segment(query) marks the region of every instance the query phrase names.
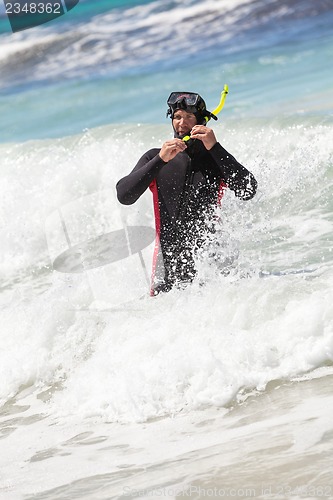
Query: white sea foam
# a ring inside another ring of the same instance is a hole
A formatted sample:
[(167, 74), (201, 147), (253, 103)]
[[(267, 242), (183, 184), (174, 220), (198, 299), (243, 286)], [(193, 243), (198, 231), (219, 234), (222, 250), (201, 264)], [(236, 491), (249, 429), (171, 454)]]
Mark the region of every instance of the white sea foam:
[(23, 55), (28, 52), (39, 49), (40, 50), (56, 42), (60, 38), (51, 30), (36, 29), (8, 34), (3, 34), (0, 38), (1, 42), (0, 63), (10, 59), (15, 56), (17, 61), (21, 54)]
[[(320, 125), (255, 128), (249, 130), (244, 123), (244, 129), (215, 130), (225, 138), (224, 145), (256, 175), (260, 186), (257, 198), (247, 203), (238, 201), (229, 191), (224, 200), (222, 214), (224, 237), (241, 254), (229, 276), (218, 276), (215, 269), (202, 261), (199, 274), (208, 283), (202, 288), (198, 285), (154, 299), (148, 297), (146, 284), (129, 304), (116, 302), (114, 292), (120, 284), (131, 290), (134, 272), (143, 273), (138, 260), (132, 271), (113, 281), (111, 266), (75, 275), (40, 270), (52, 262), (54, 249), (44, 231), (55, 229), (53, 214), (58, 208), (65, 214), (79, 213), (75, 227), (83, 238), (118, 229), (121, 224), (153, 226), (151, 195), (147, 192), (138, 205), (121, 208), (115, 197), (114, 187), (116, 180), (129, 171), (143, 151), (161, 143), (168, 133), (168, 128), (135, 127), (124, 136), (124, 130), (106, 127), (69, 139), (0, 146), (3, 162), (1, 189), (5, 196), (2, 207), (4, 257), (0, 266), (5, 277), (2, 307), (1, 365), (7, 375), (1, 379), (1, 396), (3, 401), (16, 394), (21, 386), (32, 384), (40, 389), (61, 384), (62, 388), (44, 409), (59, 416), (92, 416), (111, 421), (134, 421), (191, 410), (206, 405), (224, 406), (255, 388), (262, 390), (269, 381), (294, 377), (333, 361), (331, 264), (332, 260), (332, 215), (329, 174), (332, 162), (330, 147), (332, 136), (332, 127)], [(117, 264), (124, 270), (129, 269), (126, 259)]]

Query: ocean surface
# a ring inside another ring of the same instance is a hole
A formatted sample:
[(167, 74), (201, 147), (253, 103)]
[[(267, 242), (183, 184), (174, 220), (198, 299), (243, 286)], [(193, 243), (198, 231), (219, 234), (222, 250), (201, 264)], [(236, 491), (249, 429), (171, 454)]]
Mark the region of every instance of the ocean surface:
[[(185, 498), (333, 499), (333, 267), (333, 71), (333, 2), (326, 0), (216, 0), (82, 1), (63, 17), (36, 28), (12, 34), (0, 0), (0, 274), (0, 500), (41, 499), (81, 500)], [(204, 255), (198, 260), (198, 279), (190, 287), (153, 298), (148, 294), (154, 237), (151, 193), (147, 192), (134, 206), (121, 206), (115, 196), (115, 183), (132, 169), (141, 155), (172, 136), (170, 120), (166, 118), (166, 99), (172, 90), (198, 91), (211, 111), (217, 106), (224, 84), (230, 85), (225, 107), (212, 125), (221, 144), (255, 175), (259, 186), (255, 199), (243, 203), (228, 190), (218, 213), (221, 225), (213, 245), (229, 272), (219, 272), (216, 261)]]

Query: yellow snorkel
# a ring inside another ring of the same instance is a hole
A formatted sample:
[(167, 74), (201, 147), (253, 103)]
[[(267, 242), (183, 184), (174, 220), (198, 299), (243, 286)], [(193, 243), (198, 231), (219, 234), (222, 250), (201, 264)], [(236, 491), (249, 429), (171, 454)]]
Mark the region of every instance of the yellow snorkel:
[[(214, 115), (215, 119), (217, 119), (216, 116), (219, 112), (220, 113), (223, 108), (225, 103), (226, 97), (229, 91), (228, 85), (226, 83), (221, 93), (221, 96), (220, 101), (218, 105), (211, 114)], [(183, 138), (182, 140), (186, 142), (186, 141), (190, 140), (190, 136), (188, 135), (184, 137)], [(211, 117), (211, 116), (205, 116), (205, 120), (207, 124)]]
[[(211, 113), (216, 116), (223, 108), (225, 103), (226, 97), (229, 91), (228, 85), (226, 84), (225, 84), (222, 93), (221, 91), (221, 96), (219, 104), (216, 109)], [(206, 124), (209, 120), (209, 117), (205, 117), (206, 121)]]

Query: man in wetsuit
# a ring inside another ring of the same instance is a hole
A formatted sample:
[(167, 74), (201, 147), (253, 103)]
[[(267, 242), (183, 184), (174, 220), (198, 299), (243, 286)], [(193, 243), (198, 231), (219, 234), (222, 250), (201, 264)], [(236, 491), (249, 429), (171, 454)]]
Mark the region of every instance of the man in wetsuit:
[(151, 149), (143, 155), (131, 173), (119, 181), (116, 186), (118, 199), (122, 204), (131, 205), (150, 187), (153, 195), (156, 231), (156, 241), (154, 258), (151, 295), (169, 291), (173, 286), (182, 285), (192, 282), (196, 274), (194, 258), (195, 251), (202, 243), (205, 233), (211, 230), (210, 222), (214, 216), (214, 211), (220, 200), (224, 189), (228, 186), (241, 200), (249, 200), (255, 195), (257, 183), (253, 175), (217, 142), (214, 131), (206, 126), (209, 118), (218, 119), (215, 115), (207, 110), (204, 100), (197, 94), (186, 92), (173, 92), (167, 102), (169, 108), (167, 113), (171, 118), (174, 131), (174, 138), (165, 142), (160, 149)]

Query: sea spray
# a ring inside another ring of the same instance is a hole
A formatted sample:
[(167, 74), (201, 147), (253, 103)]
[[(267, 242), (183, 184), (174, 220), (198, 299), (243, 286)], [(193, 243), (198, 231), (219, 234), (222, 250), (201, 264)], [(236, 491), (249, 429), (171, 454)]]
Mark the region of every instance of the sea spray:
[[(259, 183), (258, 196), (249, 202), (240, 202), (227, 190), (220, 212), (224, 239), (238, 252), (230, 274), (219, 274), (210, 262), (201, 263), (201, 278), (187, 289), (151, 299), (146, 287), (129, 304), (115, 302), (116, 283), (104, 288), (104, 296), (95, 297), (91, 270), (74, 275), (52, 271), (53, 254), (45, 230), (55, 210), (75, 209), (82, 224), (81, 238), (110, 231), (124, 223), (154, 227), (151, 193), (147, 191), (138, 204), (121, 210), (114, 191), (116, 181), (133, 168), (138, 157), (146, 150), (163, 142), (170, 129), (164, 126), (152, 133), (151, 126), (127, 128), (125, 136), (113, 127), (102, 128), (71, 138), (13, 146), (1, 146), (6, 171), (15, 173), (15, 182), (6, 184), (6, 202), (2, 204), (3, 227), (6, 255), (1, 266), (7, 279), (3, 293), (12, 292), (2, 310), (2, 366), (7, 368), (1, 391), (2, 401), (14, 396), (23, 387), (32, 386), (37, 392), (61, 385), (61, 389), (49, 398), (45, 411), (73, 417), (78, 414), (120, 422), (136, 421), (188, 411), (208, 405), (225, 406), (250, 390), (263, 388), (272, 380), (289, 379), (332, 362), (332, 294), (331, 285), (332, 211), (330, 193), (332, 178), (331, 127), (319, 124), (287, 125), (267, 122), (264, 133), (262, 126), (231, 125), (227, 134), (224, 124), (216, 126), (216, 133), (225, 138), (222, 144), (254, 173)], [(118, 264), (125, 273), (124, 284), (130, 291), (136, 273), (142, 272), (139, 265), (129, 268), (126, 259)], [(98, 276), (107, 275), (109, 267), (105, 265)], [(96, 307), (96, 298), (104, 307)]]

